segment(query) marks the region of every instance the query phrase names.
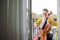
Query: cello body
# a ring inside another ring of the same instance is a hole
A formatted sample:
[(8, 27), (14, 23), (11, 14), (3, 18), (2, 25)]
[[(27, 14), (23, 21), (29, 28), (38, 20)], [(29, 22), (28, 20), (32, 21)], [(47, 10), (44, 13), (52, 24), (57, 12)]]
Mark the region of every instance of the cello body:
[(49, 30), (50, 28), (50, 24), (48, 22), (44, 28), (44, 31), (43, 29), (39, 29), (38, 33), (38, 34), (36, 34), (32, 39), (33, 40), (38, 40), (38, 35), (39, 34), (40, 36), (41, 34), (41, 39), (39, 40), (47, 40), (47, 34), (50, 32), (47, 32), (51, 30)]
[(45, 29), (40, 29), (39, 31), (41, 35), (41, 39), (39, 40), (47, 40), (47, 34), (49, 33), (50, 29), (50, 24), (48, 22), (45, 27), (43, 28)]

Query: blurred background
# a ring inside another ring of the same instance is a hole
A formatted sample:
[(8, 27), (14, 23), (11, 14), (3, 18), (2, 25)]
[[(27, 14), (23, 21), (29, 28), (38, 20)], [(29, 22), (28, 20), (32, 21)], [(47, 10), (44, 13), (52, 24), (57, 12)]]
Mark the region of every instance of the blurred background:
[(37, 26), (34, 30), (34, 24), (38, 19), (43, 17), (42, 12), (43, 9), (46, 8), (50, 11), (48, 12), (52, 11), (52, 16), (54, 20), (54, 24), (52, 26), (52, 30), (55, 30), (53, 32), (55, 33), (53, 37), (53, 40), (58, 40), (58, 20), (57, 15), (58, 17), (57, 13), (58, 15), (57, 8), (57, 0), (32, 0), (32, 38), (36, 33), (37, 35), (38, 29), (38, 28)]

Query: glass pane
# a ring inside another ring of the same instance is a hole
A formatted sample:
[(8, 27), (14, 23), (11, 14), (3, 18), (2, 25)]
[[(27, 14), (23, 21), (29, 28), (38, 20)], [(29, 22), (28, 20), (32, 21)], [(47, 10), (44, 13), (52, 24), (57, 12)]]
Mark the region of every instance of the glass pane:
[[(58, 22), (57, 16), (58, 12), (57, 14), (57, 0), (32, 0), (32, 10), (31, 8), (32, 12), (32, 40), (39, 40), (37, 39), (44, 40), (58, 40), (58, 24), (57, 20)], [(43, 35), (44, 35), (44, 36), (43, 37)]]

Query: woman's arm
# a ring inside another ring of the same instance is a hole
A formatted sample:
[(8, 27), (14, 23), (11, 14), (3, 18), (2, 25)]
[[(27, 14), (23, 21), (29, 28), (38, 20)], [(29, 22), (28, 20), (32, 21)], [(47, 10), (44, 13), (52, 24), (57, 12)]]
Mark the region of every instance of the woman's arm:
[(36, 26), (40, 24), (42, 20), (42, 18), (39, 18), (34, 24), (34, 26)]
[(48, 17), (51, 22), (54, 23), (54, 19), (50, 16)]

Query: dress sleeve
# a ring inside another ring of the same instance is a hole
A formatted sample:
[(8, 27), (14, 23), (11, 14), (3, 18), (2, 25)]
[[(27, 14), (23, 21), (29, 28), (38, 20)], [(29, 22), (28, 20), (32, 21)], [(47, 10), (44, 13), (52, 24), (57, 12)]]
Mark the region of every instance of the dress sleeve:
[(40, 18), (33, 24), (38, 25), (42, 22), (42, 18)]
[(53, 17), (49, 17), (49, 20), (48, 20), (50, 24), (54, 24), (54, 20)]

